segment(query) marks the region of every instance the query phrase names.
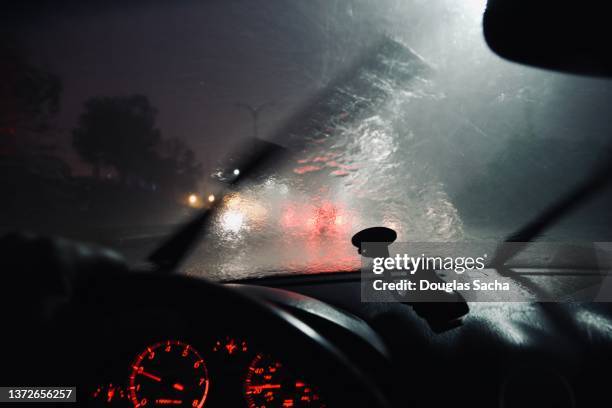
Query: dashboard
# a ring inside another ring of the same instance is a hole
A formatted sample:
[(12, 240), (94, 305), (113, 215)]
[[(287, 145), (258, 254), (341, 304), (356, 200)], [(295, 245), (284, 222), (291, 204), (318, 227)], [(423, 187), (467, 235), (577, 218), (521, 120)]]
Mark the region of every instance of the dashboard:
[(103, 274), (96, 271), (75, 275), (63, 306), (32, 336), (21, 336), (3, 350), (8, 356), (3, 372), (41, 384), (36, 378), (53, 378), (53, 384), (76, 385), (78, 406), (105, 407), (349, 407), (460, 406), (483, 407), (559, 407), (600, 406), (609, 391), (609, 375), (604, 375), (612, 363), (612, 309), (609, 303), (575, 304), (473, 303), (460, 325), (437, 332), (409, 305), (398, 303), (369, 303), (360, 301), (360, 274), (283, 277), (220, 284), (188, 276), (103, 269)]
[[(155, 275), (127, 274), (113, 278), (89, 279), (73, 310), (77, 310), (78, 334), (70, 337), (78, 339), (71, 352), (82, 357), (75, 368), (66, 368), (67, 373), (80, 372), (77, 380), (78, 400), (87, 407), (186, 407), (209, 408), (221, 407), (274, 408), (343, 406), (344, 402), (354, 406), (381, 406), (369, 390), (376, 389), (361, 373), (381, 371), (386, 360), (384, 346), (366, 323), (352, 315), (318, 300), (290, 291), (260, 286), (235, 284), (217, 285), (206, 281)], [(74, 377), (66, 382), (74, 384)]]
[[(261, 278), (221, 284), (190, 276), (158, 272), (131, 271), (99, 262), (80, 273), (67, 276), (66, 285), (43, 298), (46, 316), (39, 315), (27, 293), (32, 291), (26, 280), (9, 280), (10, 288), (28, 287), (28, 291), (14, 290), (7, 311), (36, 311), (13, 320), (16, 336), (5, 336), (2, 372), (16, 385), (59, 384), (76, 387), (78, 406), (139, 407), (155, 406), (210, 407), (321, 407), (382, 408), (411, 406), (532, 407), (597, 407), (609, 397), (609, 368), (612, 364), (612, 303), (471, 303), (469, 312), (459, 324), (443, 330), (430, 326), (412, 304), (360, 302), (361, 275), (348, 273)], [(419, 304), (436, 310), (441, 303)], [(17, 273), (9, 276), (20, 278), (29, 275)], [(44, 286), (50, 281), (37, 279)]]
[(275, 407), (326, 407), (319, 391), (293, 370), (272, 354), (260, 350), (245, 339), (229, 335), (220, 336), (196, 343), (173, 339), (166, 339), (144, 345), (139, 350), (135, 350), (133, 359), (121, 359), (100, 373), (99, 383), (90, 388), (88, 398), (91, 406), (108, 407), (143, 407), (147, 406), (202, 407), (242, 406), (250, 408)]
[[(471, 405), (475, 407), (592, 406), (607, 392), (609, 377), (596, 375), (612, 363), (611, 308), (606, 304), (575, 305), (557, 304), (472, 304), (461, 325), (437, 334), (407, 305), (394, 303), (384, 304), (359, 302), (359, 276), (346, 275), (280, 278), (220, 285), (200, 280), (154, 275), (131, 275), (86, 282), (96, 293), (83, 293), (84, 304), (79, 304), (83, 323), (77, 354), (84, 359), (65, 371), (83, 373), (76, 388), (87, 393), (77, 398), (88, 406), (145, 407), (149, 406), (212, 407), (362, 407)], [(105, 283), (115, 287), (111, 297)]]

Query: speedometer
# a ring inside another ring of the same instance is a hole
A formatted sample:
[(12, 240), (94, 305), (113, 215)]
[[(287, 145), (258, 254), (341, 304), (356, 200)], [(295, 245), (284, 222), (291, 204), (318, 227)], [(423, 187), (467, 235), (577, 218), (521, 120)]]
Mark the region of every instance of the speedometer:
[(203, 407), (208, 394), (209, 382), (207, 369), (203, 358), (191, 345), (182, 342), (169, 340), (151, 345), (138, 355), (131, 368), (129, 392), (130, 399), (136, 408), (149, 406)]
[(265, 354), (259, 353), (253, 360), (249, 366), (245, 384), (245, 395), (249, 408), (268, 408), (313, 407), (320, 408), (325, 407), (317, 390), (299, 378), (293, 375), (278, 361)]

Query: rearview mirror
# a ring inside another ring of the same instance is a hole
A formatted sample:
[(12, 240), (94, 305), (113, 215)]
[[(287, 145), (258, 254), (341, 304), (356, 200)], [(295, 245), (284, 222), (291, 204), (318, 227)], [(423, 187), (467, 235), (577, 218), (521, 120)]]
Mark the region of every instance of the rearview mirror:
[(485, 39), (490, 48), (502, 57), (515, 62), (538, 67), (583, 75), (612, 77), (612, 26), (606, 2), (595, 0), (570, 1), (546, 0), (489, 0), (484, 14), (483, 25)]

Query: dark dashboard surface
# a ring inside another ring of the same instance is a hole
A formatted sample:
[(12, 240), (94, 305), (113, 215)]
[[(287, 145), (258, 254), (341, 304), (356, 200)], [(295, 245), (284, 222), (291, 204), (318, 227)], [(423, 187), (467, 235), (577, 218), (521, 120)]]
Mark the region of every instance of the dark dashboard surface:
[[(275, 288), (279, 288), (317, 299), (344, 311), (357, 319), (362, 319), (375, 333), (372, 344), (383, 344), (390, 363), (383, 373), (370, 370), (397, 406), (408, 406), (410, 402), (435, 406), (451, 404), (477, 406), (559, 406), (595, 406), (606, 393), (609, 377), (608, 368), (612, 362), (612, 308), (609, 303), (570, 304), (554, 303), (471, 303), (469, 314), (463, 318), (461, 325), (442, 332), (435, 331), (408, 305), (397, 303), (361, 303), (359, 274), (333, 274), (285, 278), (271, 278), (248, 282)], [(275, 301), (288, 310), (300, 310), (297, 306)], [(356, 360), (367, 360), (362, 353)]]
[(284, 312), (227, 288), (198, 279), (187, 279), (176, 276), (128, 274), (87, 280), (74, 304), (81, 305), (75, 313), (81, 324), (76, 343), (69, 346), (73, 355), (83, 356), (81, 360), (68, 361), (75, 366), (66, 371), (80, 373), (77, 386), (81, 403), (86, 406), (143, 407), (147, 406), (234, 407), (326, 407), (333, 398), (327, 385), (326, 395), (320, 391), (317, 367), (324, 369), (334, 367), (327, 362), (313, 363), (311, 348), (325, 358), (325, 349), (318, 348), (319, 338), (310, 328)]
[[(325, 339), (333, 350), (352, 364), (381, 392), (392, 406), (446, 406), (553, 407), (594, 406), (606, 393), (609, 376), (606, 371), (612, 361), (612, 311), (608, 303), (575, 304), (543, 303), (471, 303), (469, 312), (460, 323), (443, 330), (432, 328), (410, 305), (398, 303), (361, 303), (359, 274), (342, 273), (271, 278), (223, 284), (224, 289), (260, 302), (304, 324), (305, 332)], [(316, 357), (304, 358), (301, 345), (282, 338), (266, 337), (264, 321), (252, 320), (247, 328), (230, 318), (215, 319), (221, 312), (207, 307), (187, 312), (170, 304), (152, 304), (142, 299), (126, 314), (123, 308), (104, 308), (91, 324), (97, 327), (112, 327), (88, 342), (88, 348), (100, 350), (87, 379), (87, 406), (142, 407), (146, 406), (243, 407), (328, 407), (340, 405), (348, 390), (322, 379), (323, 362)], [(118, 330), (129, 335), (116, 337)]]

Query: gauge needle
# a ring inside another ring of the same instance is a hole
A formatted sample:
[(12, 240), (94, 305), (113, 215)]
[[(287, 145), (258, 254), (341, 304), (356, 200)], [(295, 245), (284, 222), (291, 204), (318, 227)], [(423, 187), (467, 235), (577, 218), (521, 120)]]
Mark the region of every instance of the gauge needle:
[(141, 374), (155, 381), (160, 382), (161, 382), (161, 378), (147, 372), (143, 371), (139, 374)]
[(158, 382), (161, 382), (161, 378), (147, 372), (141, 367), (134, 366), (133, 368), (136, 370), (138, 374), (142, 375), (151, 379)]

